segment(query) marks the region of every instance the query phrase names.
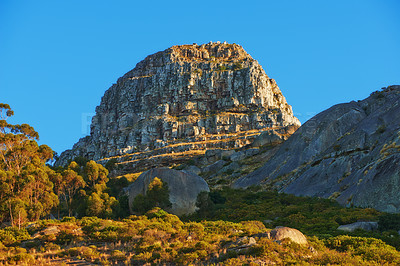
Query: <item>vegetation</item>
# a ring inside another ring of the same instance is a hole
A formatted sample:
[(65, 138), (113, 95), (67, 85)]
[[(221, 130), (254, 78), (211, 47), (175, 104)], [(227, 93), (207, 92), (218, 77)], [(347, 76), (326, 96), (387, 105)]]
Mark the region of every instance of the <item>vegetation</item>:
[(50, 210), (58, 204), (58, 200), (53, 191), (53, 185), (50, 179), (54, 173), (45, 163), (53, 158), (53, 152), (48, 146), (44, 145), (39, 146), (36, 141), (40, 138), (38, 134), (32, 127), (27, 124), (15, 125), (9, 124), (7, 121), (14, 113), (8, 104), (0, 104), (0, 218), (1, 222), (9, 221), (13, 225), (21, 226), (24, 222), (36, 220), (50, 213)]
[[(65, 263), (76, 264), (88, 262), (105, 265), (114, 264), (124, 265), (161, 264), (185, 265), (192, 264), (251, 265), (264, 263), (268, 264), (351, 265), (400, 265), (400, 238), (398, 232), (400, 228), (400, 215), (381, 213), (373, 209), (343, 208), (333, 200), (293, 196), (273, 191), (261, 191), (256, 187), (245, 190), (224, 189), (200, 193), (197, 201), (198, 211), (190, 216), (180, 218), (166, 212), (171, 205), (168, 186), (157, 177), (152, 180), (145, 195), (140, 195), (134, 200), (132, 208), (137, 214), (129, 216), (128, 198), (120, 192), (137, 178), (138, 174), (130, 174), (118, 177), (109, 178), (109, 171), (115, 170), (115, 161), (110, 160), (106, 167), (82, 157), (76, 158), (65, 167), (52, 167), (48, 164), (53, 158), (54, 153), (47, 145), (37, 145), (38, 133), (28, 124), (13, 125), (6, 122), (14, 113), (8, 104), (0, 104), (0, 217), (2, 224), (0, 231), (0, 264), (56, 264)], [(286, 240), (275, 242), (268, 237), (269, 228), (283, 225), (298, 229), (307, 235), (309, 244), (302, 246)], [(351, 223), (360, 220), (379, 221), (379, 231), (372, 232), (358, 231), (351, 233), (337, 231), (339, 225)], [(51, 214), (59, 219), (46, 220)], [(242, 244), (252, 237), (252, 244)]]
[[(95, 217), (86, 217), (78, 220), (67, 218), (60, 221), (54, 220), (42, 220), (30, 225), (28, 229), (20, 229), (12, 228), (0, 229), (0, 262), (5, 263), (31, 264), (35, 263), (50, 264), (61, 260), (67, 262), (76, 263), (83, 260), (92, 263), (105, 265), (116, 264), (122, 265), (165, 264), (176, 264), (180, 265), (197, 264), (210, 264), (233, 265), (252, 264), (263, 261), (268, 263), (281, 265), (296, 264), (325, 265), (329, 263), (337, 265), (369, 265), (388, 264), (395, 265), (400, 263), (400, 253), (392, 247), (377, 239), (346, 236), (331, 237), (323, 240), (313, 237), (308, 237), (309, 245), (302, 246), (288, 241), (284, 241), (280, 243), (274, 242), (263, 234), (268, 230), (261, 222), (253, 221), (243, 221), (239, 223), (220, 221), (183, 222), (176, 216), (167, 213), (158, 207), (148, 212), (143, 216), (131, 216), (120, 221), (112, 220), (106, 220)], [(244, 249), (241, 241), (247, 237), (253, 237), (256, 242)], [(51, 234), (45, 234), (46, 230), (54, 227), (58, 229), (57, 233)]]
[(156, 177), (155, 177), (149, 185), (147, 190), (146, 195), (139, 194), (134, 200), (132, 204), (132, 210), (137, 213), (142, 214), (150, 210), (155, 207), (159, 207), (163, 209), (169, 209), (172, 205), (169, 199), (169, 194), (168, 185), (162, 182), (162, 180)]

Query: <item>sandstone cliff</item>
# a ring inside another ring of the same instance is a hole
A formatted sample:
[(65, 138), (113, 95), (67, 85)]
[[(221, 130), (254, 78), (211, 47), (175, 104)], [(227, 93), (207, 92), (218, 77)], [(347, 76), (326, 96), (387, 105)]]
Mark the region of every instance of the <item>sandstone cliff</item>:
[(336, 199), (339, 203), (349, 206), (371, 207), (382, 211), (393, 212), (400, 212), (400, 86), (390, 86), (374, 93), (365, 100), (336, 105), (310, 119), (293, 134), (278, 150), (264, 166), (246, 176), (239, 179), (233, 185), (241, 188), (259, 184), (276, 188), (284, 192), (298, 195), (315, 196)]
[(248, 144), (263, 131), (271, 131), (283, 139), (295, 131), (300, 125), (275, 82), (267, 76), (261, 66), (238, 44), (215, 43), (174, 46), (166, 50), (149, 56), (137, 64), (135, 68), (127, 73), (106, 91), (92, 121), (90, 136), (81, 139), (69, 150), (63, 152), (56, 164), (61, 166), (78, 155), (98, 161), (104, 161), (114, 157), (121, 163), (135, 164), (142, 160), (160, 157), (171, 153), (184, 156), (203, 154), (206, 148), (237, 148)]

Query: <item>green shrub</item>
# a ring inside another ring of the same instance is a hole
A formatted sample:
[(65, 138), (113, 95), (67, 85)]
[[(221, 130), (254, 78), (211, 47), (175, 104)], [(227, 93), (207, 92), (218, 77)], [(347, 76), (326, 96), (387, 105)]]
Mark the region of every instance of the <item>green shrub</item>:
[(134, 200), (132, 204), (132, 210), (138, 213), (143, 214), (155, 207), (159, 207), (163, 209), (169, 209), (172, 205), (169, 199), (169, 194), (168, 185), (162, 182), (159, 178), (155, 177), (149, 185), (146, 195), (139, 194)]

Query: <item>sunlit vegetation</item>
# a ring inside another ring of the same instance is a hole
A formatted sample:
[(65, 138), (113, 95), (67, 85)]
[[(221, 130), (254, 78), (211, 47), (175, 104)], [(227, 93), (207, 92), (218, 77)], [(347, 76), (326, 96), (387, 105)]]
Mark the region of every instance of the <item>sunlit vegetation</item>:
[[(309, 245), (302, 246), (288, 241), (278, 243), (273, 241), (263, 234), (269, 230), (259, 221), (243, 221), (239, 223), (222, 221), (183, 222), (176, 216), (167, 213), (159, 208), (155, 208), (142, 216), (131, 216), (122, 220), (106, 220), (95, 217), (87, 217), (77, 220), (73, 218), (65, 218), (61, 221), (53, 220), (42, 220), (30, 225), (27, 229), (7, 228), (0, 230), (0, 260), (4, 263), (54, 263), (60, 260), (74, 262), (81, 260), (104, 265), (116, 264), (123, 265), (142, 265), (146, 263), (159, 264), (166, 264), (170, 263), (182, 265), (195, 264), (208, 264), (239, 265), (246, 263), (256, 263), (262, 261), (272, 264), (288, 264), (307, 263), (312, 265), (333, 264), (371, 265), (388, 263), (394, 265), (400, 263), (400, 253), (392, 247), (377, 239), (346, 236), (331, 237), (321, 241), (315, 237), (308, 237)], [(243, 248), (242, 241), (247, 237), (253, 237), (256, 242), (252, 245)], [(49, 228), (58, 228), (55, 232), (46, 234)]]
[[(145, 195), (137, 196), (131, 207), (137, 215), (130, 215), (127, 195), (122, 191), (137, 178), (140, 173), (111, 177), (108, 172), (115, 170), (117, 160), (110, 160), (105, 166), (78, 156), (65, 167), (51, 167), (54, 152), (48, 146), (36, 144), (40, 135), (28, 124), (17, 125), (9, 124), (8, 120), (14, 113), (8, 104), (0, 104), (0, 219), (2, 224), (0, 231), (0, 264), (17, 264), (34, 265), (94, 263), (105, 265), (141, 265), (145, 264), (174, 265), (219, 265), (299, 264), (320, 265), (400, 265), (400, 240), (398, 232), (400, 228), (400, 215), (381, 213), (372, 209), (342, 208), (334, 200), (293, 196), (273, 191), (262, 191), (255, 187), (246, 190), (222, 189), (200, 194), (197, 201), (198, 211), (193, 215), (180, 218), (164, 211), (170, 207), (168, 184), (164, 183), (158, 177), (152, 180)], [(280, 242), (275, 242), (269, 238), (267, 233), (277, 226), (286, 226), (295, 228), (307, 235), (309, 244), (301, 246), (286, 239)], [(347, 233), (336, 230), (338, 226), (360, 220), (379, 221), (379, 230), (371, 232), (361, 231)], [(246, 244), (251, 237), (252, 244)]]

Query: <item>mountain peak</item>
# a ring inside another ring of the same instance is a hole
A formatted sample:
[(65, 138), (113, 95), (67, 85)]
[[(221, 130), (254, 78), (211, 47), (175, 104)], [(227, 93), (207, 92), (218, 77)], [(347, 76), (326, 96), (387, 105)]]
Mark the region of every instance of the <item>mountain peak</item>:
[(79, 141), (72, 150), (66, 152), (61, 155), (59, 164), (78, 156), (96, 160), (107, 160), (114, 156), (123, 163), (135, 163), (155, 155), (180, 154), (185, 157), (203, 154), (206, 149), (215, 148), (229, 149), (242, 147), (249, 144), (260, 134), (269, 130), (283, 139), (301, 124), (294, 116), (291, 107), (287, 103), (275, 81), (267, 76), (262, 68), (239, 44), (211, 43), (206, 44), (178, 45), (148, 56), (127, 73), (105, 92), (93, 118), (91, 128), (91, 135)]

